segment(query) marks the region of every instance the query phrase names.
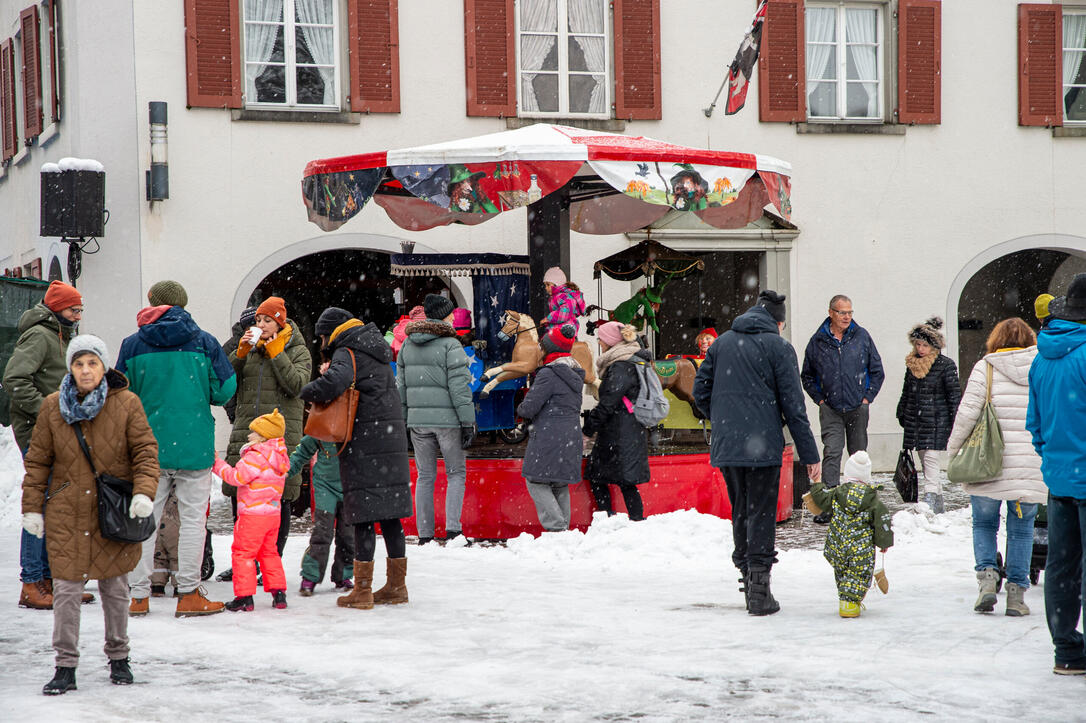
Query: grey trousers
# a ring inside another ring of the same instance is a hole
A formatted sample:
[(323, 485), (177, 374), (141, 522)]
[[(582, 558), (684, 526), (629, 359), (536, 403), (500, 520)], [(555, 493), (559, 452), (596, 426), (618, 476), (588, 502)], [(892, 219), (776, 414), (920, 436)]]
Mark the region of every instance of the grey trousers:
[(867, 431), (869, 416), (869, 404), (863, 404), (852, 410), (843, 411), (834, 410), (827, 403), (819, 404), (819, 416), (823, 446), (822, 480), (827, 487), (836, 487), (840, 481), (842, 449), (847, 446), (849, 455), (867, 449), (868, 441)]
[(526, 480), (528, 491), (533, 500), (541, 526), (547, 531), (563, 531), (569, 529), (570, 519), (570, 501), (569, 486), (565, 484), (540, 483)]
[(446, 534), (462, 531), (461, 516), (466, 484), (466, 455), (461, 446), (461, 427), (432, 427), (428, 428), (410, 428), (417, 471), (415, 498), (416, 525), (419, 537), (433, 537), (435, 526), (434, 501), (434, 488), (437, 472), (437, 457), (439, 452), (444, 460), (447, 482), (446, 505)]
[(176, 496), (180, 522), (177, 546), (177, 563), (176, 586), (178, 592), (183, 595), (194, 591), (200, 583), (204, 546), (206, 538), (206, 523), (211, 481), (211, 468), (198, 470), (161, 469), (154, 504), (153, 514), (156, 524), (156, 533), (142, 543), (142, 556), (133, 574), (131, 592), (132, 598), (147, 598), (150, 592), (150, 578), (154, 569), (154, 555), (158, 528), (162, 520), (164, 507), (172, 490)]
[[(77, 667), (79, 656), (78, 648), (81, 610), (81, 598), (86, 582), (54, 578), (53, 583), (53, 610), (54, 618), (53, 645), (56, 655), (55, 666), (60, 667)], [(129, 599), (127, 574), (99, 580), (98, 586), (104, 615), (105, 645), (104, 652), (109, 660), (126, 659), (129, 655), (129, 640), (127, 633)]]

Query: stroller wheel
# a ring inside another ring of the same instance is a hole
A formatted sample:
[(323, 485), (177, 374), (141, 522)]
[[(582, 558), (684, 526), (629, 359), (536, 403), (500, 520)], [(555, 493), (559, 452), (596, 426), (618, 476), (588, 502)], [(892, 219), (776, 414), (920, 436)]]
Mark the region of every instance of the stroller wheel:
[(201, 580), (206, 581), (210, 579), (214, 573), (215, 568), (213, 555), (212, 542), (212, 535), (209, 529), (206, 533), (203, 561), (201, 568)]

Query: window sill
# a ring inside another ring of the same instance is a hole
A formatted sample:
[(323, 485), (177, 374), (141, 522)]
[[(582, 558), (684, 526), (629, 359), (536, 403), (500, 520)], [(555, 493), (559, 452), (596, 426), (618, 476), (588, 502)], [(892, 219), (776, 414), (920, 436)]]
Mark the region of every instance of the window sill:
[(1077, 125), (1073, 126), (1052, 127), (1052, 138), (1086, 137), (1086, 125)]
[(53, 122), (41, 132), (37, 138), (37, 143), (39, 147), (45, 147), (59, 135), (59, 125), (57, 122)]
[(345, 111), (331, 112), (288, 110), (273, 110), (231, 109), (231, 121), (261, 121), (299, 123), (323, 123), (361, 125), (361, 113)]
[(30, 151), (24, 144), (11, 160), (11, 166), (17, 166), (25, 162), (30, 158)]
[(906, 134), (906, 124), (874, 123), (849, 123), (827, 122), (805, 122), (796, 124), (796, 134), (865, 134), (902, 136)]
[(505, 119), (507, 129), (512, 130), (521, 128), (540, 123), (546, 123), (564, 125), (589, 130), (615, 132), (623, 132), (626, 127), (626, 121), (621, 119), (595, 119), (568, 117), (564, 118), (520, 117), (508, 117)]

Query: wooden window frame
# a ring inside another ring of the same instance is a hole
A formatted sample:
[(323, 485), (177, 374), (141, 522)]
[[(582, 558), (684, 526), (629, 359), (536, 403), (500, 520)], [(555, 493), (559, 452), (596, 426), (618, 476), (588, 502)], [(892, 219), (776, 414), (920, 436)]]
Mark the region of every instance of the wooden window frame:
[[(812, 82), (805, 62), (804, 94), (807, 122), (816, 123), (860, 123), (883, 124), (889, 122), (887, 95), (889, 74), (886, 69), (901, 59), (887, 57), (887, 38), (893, 34), (888, 32), (887, 21), (890, 16), (886, 3), (842, 2), (806, 2), (804, 6), (803, 22), (806, 23), (806, 13), (810, 8), (835, 10), (835, 32), (836, 74), (833, 80), (837, 88), (837, 116), (815, 116), (811, 114), (808, 90)], [(877, 107), (875, 116), (847, 116), (847, 88), (849, 83), (868, 83), (872, 81), (848, 81), (847, 76), (846, 14), (848, 9), (876, 9), (876, 31)], [(810, 41), (805, 32), (804, 47), (800, 50), (806, 60), (806, 49)], [(813, 79), (813, 82), (829, 82), (825, 79)]]

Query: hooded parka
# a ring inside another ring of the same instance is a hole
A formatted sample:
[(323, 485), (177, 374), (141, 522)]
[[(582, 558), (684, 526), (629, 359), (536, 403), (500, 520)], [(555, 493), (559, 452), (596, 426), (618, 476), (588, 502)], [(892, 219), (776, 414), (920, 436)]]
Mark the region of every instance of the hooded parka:
[(1041, 457), (1043, 478), (1053, 496), (1086, 499), (1086, 396), (1083, 392), (1086, 375), (1086, 324), (1054, 318), (1038, 335), (1037, 353), (1029, 372), (1029, 403), (1026, 422), (1035, 450)]
[[(904, 449), (925, 450), (945, 450), (961, 395), (961, 391), (956, 366), (950, 358), (940, 353), (925, 375), (918, 378), (910, 368), (906, 369), (902, 392), (897, 408), (897, 419), (904, 430), (903, 445)], [(915, 357), (915, 352), (910, 352), (909, 357)], [(939, 353), (934, 348), (930, 353)]]
[(617, 360), (609, 364), (602, 372), (598, 405), (585, 414), (584, 435), (597, 436), (585, 470), (585, 478), (591, 481), (622, 485), (638, 485), (650, 480), (648, 457), (647, 430), (641, 425), (622, 399), (635, 400), (640, 390), (640, 382), (633, 358), (652, 365), (652, 356), (649, 350), (639, 348), (637, 341), (625, 341), (607, 350), (611, 352), (622, 349)]
[(340, 473), (346, 520), (351, 524), (410, 517), (413, 513), (407, 445), (407, 434), (401, 410), (401, 402), (390, 364), (393, 357), (391, 348), (374, 324), (353, 319), (337, 327), (330, 336), (329, 347), (331, 362), (323, 375), (306, 385), (300, 393), (305, 402), (328, 403), (340, 396), (354, 382), (359, 398), (352, 436), (339, 458)]
[(20, 449), (26, 449), (30, 442), (31, 433), (45, 397), (59, 389), (62, 380), (68, 372), (65, 361), (65, 352), (75, 327), (62, 325), (54, 312), (43, 303), (39, 303), (21, 314), (17, 327), (20, 335), (3, 373), (2, 385), (11, 399), (11, 426)]
[(563, 356), (540, 368), (528, 392), (517, 409), (517, 415), (529, 421), (529, 437), (522, 465), (522, 474), (526, 480), (537, 483), (574, 484), (582, 481), (583, 444), (580, 417), (585, 371), (569, 356)]
[[(140, 559), (141, 543), (120, 543), (102, 538), (98, 526), (97, 487), (91, 467), (83, 453), (73, 428), (62, 416), (57, 391), (44, 399), (25, 462), (26, 473), (23, 482), (22, 513), (44, 511), (46, 545), (53, 577), (66, 580), (82, 581), (115, 577), (132, 571)], [(128, 389), (128, 379), (112, 368), (106, 374), (108, 393), (101, 409), (92, 420), (80, 423), (98, 472), (133, 481), (133, 494), (142, 494), (153, 499), (157, 490), (159, 473), (158, 446), (138, 397)]]
[(458, 427), (474, 425), (475, 417), (468, 358), (451, 324), (438, 320), (429, 319), (409, 323), (406, 328), (407, 337), (397, 356), (397, 371), (396, 380), (402, 401), (402, 413), (408, 427), (413, 428)]

